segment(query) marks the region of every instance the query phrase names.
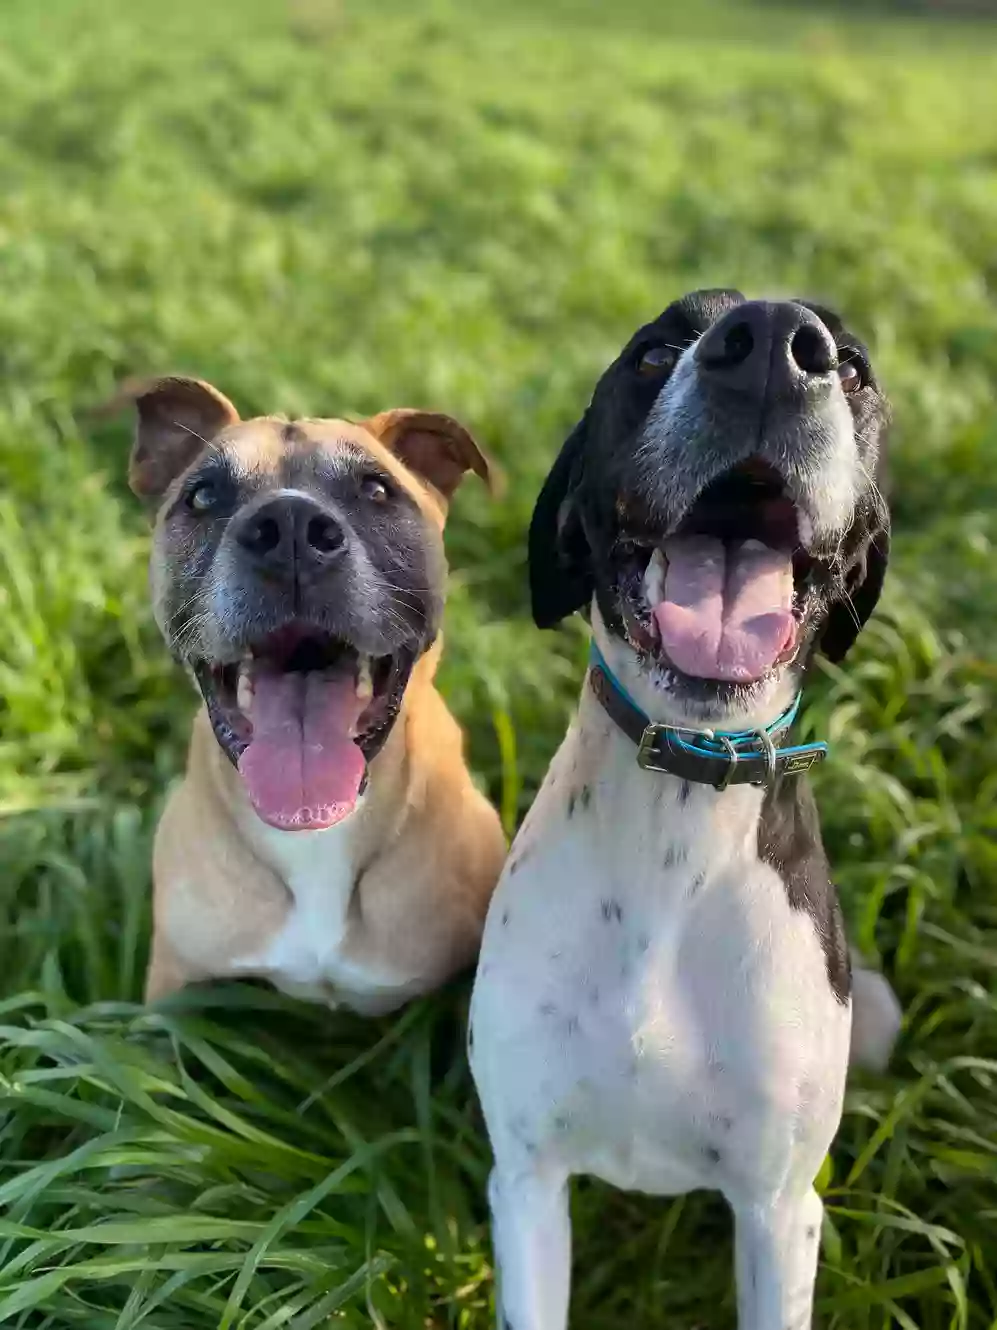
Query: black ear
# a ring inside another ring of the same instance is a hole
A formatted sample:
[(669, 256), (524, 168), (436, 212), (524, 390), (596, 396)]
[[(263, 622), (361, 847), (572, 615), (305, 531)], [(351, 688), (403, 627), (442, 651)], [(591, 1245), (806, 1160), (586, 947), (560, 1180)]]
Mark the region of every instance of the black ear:
[(889, 558), (890, 534), (888, 527), (878, 527), (867, 540), (846, 576), (845, 595), (832, 605), (820, 642), (820, 651), (831, 663), (838, 664), (843, 660), (853, 645), (859, 633), (873, 613), (882, 591)]
[(529, 574), (533, 616), (538, 628), (549, 628), (590, 602), (594, 591), (594, 582), (591, 571), (591, 553), (573, 497), (581, 478), (583, 449), (588, 420), (587, 412), (567, 439), (546, 480), (535, 505), (528, 536)]

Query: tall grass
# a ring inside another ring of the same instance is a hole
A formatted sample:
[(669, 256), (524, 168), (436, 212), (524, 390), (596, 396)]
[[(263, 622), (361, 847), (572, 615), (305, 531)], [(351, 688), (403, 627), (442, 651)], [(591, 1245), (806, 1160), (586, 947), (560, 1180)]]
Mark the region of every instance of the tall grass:
[[(448, 533), (454, 572), (443, 686), (469, 731), (474, 764), (512, 821), (527, 806), (568, 717), (585, 653), (580, 626), (540, 636), (527, 621), (522, 537), (543, 473), (602, 369), (636, 324), (697, 284), (814, 295), (837, 305), (867, 334), (894, 401), (896, 549), (888, 596), (846, 671), (825, 673), (809, 700), (805, 725), (833, 742), (819, 787), (829, 848), (857, 942), (884, 962), (907, 1007), (906, 1030), (890, 1077), (855, 1084), (828, 1172), (819, 1319), (834, 1330), (997, 1326), (997, 546), (997, 58), (992, 27), (869, 18), (862, 10), (550, 0), (542, 6), (233, 1), (128, 7), (105, 0), (6, 0), (0, 61), (0, 671), (0, 1321), (23, 1329), (274, 1330), (329, 1326), (486, 1327), (492, 1286), (482, 1188), (489, 1160), (462, 1052), (466, 983), (378, 1024), (298, 1006), (252, 986), (196, 993), (154, 1014), (135, 1006), (146, 952), (149, 840), (166, 785), (180, 769), (192, 699), (158, 642), (147, 608), (143, 522), (123, 490), (126, 426), (94, 424), (88, 412), (124, 374), (181, 369), (212, 379), (246, 411), (342, 413), (416, 403), (457, 413), (498, 456), (512, 484), (502, 505), (467, 484)], [(727, 1217), (714, 1197), (654, 1202), (584, 1183), (576, 1189), (576, 1325), (722, 1328), (734, 1324)]]

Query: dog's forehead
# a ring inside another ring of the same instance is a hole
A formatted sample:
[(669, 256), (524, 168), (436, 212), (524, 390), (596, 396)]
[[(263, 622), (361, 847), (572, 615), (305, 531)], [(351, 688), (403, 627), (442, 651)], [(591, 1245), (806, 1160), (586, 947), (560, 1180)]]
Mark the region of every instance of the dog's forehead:
[(259, 484), (269, 482), (276, 486), (307, 484), (309, 480), (325, 482), (356, 474), (365, 469), (388, 475), (422, 505), (427, 506), (429, 496), (426, 489), (392, 452), (361, 425), (339, 418), (312, 418), (293, 420), (271, 417), (262, 417), (232, 424), (213, 443), (237, 476)]
[(734, 289), (715, 288), (693, 291), (673, 302), (654, 320), (640, 330), (640, 334), (655, 333), (673, 334), (678, 337), (702, 334), (727, 312), (745, 301), (745, 295)]

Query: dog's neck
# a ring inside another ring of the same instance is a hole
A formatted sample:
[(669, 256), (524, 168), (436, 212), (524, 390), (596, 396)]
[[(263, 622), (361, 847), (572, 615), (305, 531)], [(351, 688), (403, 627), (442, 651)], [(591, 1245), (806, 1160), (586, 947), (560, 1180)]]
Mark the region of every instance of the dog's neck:
[(773, 684), (764, 686), (746, 695), (742, 703), (713, 712), (690, 706), (680, 693), (669, 689), (666, 671), (659, 670), (660, 678), (653, 679), (650, 672), (640, 666), (634, 649), (607, 630), (597, 605), (593, 603), (591, 617), (594, 642), (616, 681), (652, 722), (678, 727), (732, 731), (765, 728), (771, 725), (789, 709), (796, 694), (796, 686), (788, 670)]
[(636, 747), (607, 714), (585, 680), (576, 716), (551, 772), (559, 798), (566, 801), (570, 826), (582, 811), (598, 825), (597, 842), (611, 842), (612, 875), (620, 888), (627, 881), (637, 893), (675, 877), (660, 870), (674, 858), (687, 860), (692, 877), (738, 856), (757, 843), (765, 792), (756, 785), (731, 786), (721, 792), (709, 785), (692, 783), (672, 774), (644, 770), (637, 764)]

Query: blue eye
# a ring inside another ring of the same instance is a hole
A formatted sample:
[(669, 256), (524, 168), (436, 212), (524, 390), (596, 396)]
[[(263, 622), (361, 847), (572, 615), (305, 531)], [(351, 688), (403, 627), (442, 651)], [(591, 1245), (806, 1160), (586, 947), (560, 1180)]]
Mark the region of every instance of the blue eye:
[(202, 514), (210, 512), (217, 507), (220, 501), (220, 495), (218, 487), (212, 481), (202, 481), (194, 486), (187, 494), (186, 501), (188, 508), (193, 512)]

